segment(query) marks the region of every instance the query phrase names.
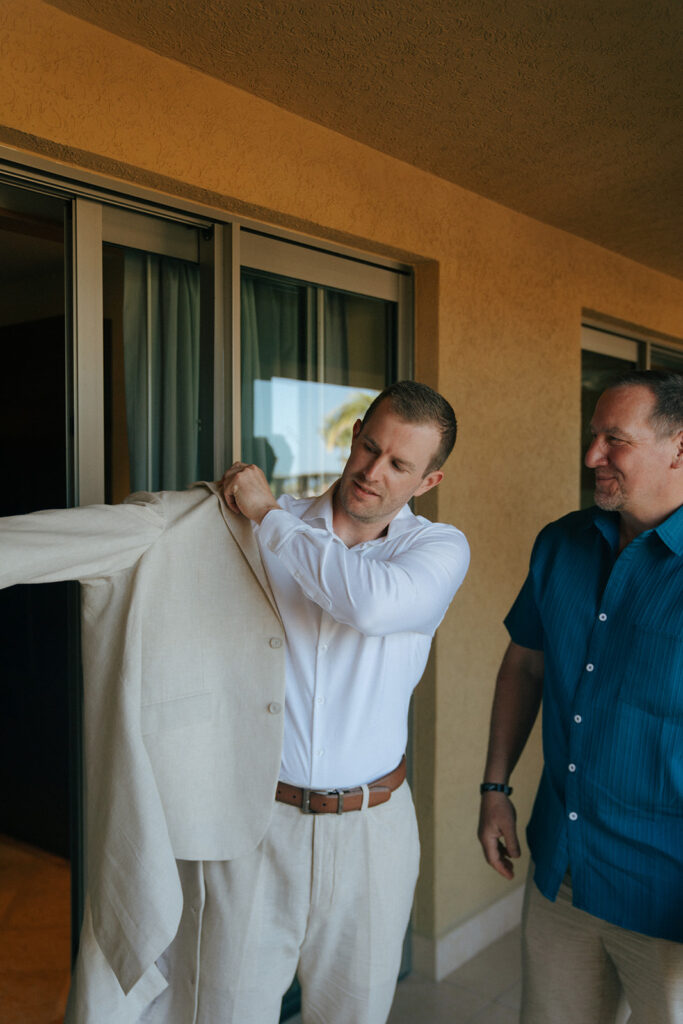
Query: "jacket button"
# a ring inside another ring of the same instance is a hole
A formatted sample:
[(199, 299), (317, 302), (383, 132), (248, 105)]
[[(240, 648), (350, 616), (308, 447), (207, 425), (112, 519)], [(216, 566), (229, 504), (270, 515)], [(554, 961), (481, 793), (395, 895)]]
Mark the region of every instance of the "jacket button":
[(282, 639), (277, 637), (272, 637), (269, 641), (269, 646), (274, 649), (282, 648)]
[(274, 714), (272, 715), (279, 714), (282, 710), (282, 704), (276, 701), (273, 701), (268, 704), (268, 709), (269, 713)]

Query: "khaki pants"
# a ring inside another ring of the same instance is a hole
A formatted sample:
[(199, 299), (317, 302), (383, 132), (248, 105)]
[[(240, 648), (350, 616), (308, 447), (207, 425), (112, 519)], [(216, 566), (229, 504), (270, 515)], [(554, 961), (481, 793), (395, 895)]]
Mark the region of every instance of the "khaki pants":
[(184, 911), (178, 935), (159, 964), (170, 985), (141, 1016), (139, 1024), (277, 1024), (282, 997), (297, 972), (302, 990), (302, 1017), (305, 1024), (384, 1024), (391, 1008), (418, 870), (419, 846), (412, 796), (404, 783), (388, 802), (365, 810), (343, 814), (303, 815), (299, 809), (276, 803), (269, 831), (255, 852), (227, 862), (182, 862), (178, 864), (184, 891)]
[[(554, 903), (541, 895), (530, 875), (527, 881), (522, 928), (523, 982), (521, 1024), (616, 1024), (617, 1020), (629, 1020), (630, 1024), (683, 1024), (683, 944), (653, 938), (615, 926), (573, 907), (569, 880), (565, 879)], [(631, 1017), (618, 1015), (623, 992), (631, 1007)]]

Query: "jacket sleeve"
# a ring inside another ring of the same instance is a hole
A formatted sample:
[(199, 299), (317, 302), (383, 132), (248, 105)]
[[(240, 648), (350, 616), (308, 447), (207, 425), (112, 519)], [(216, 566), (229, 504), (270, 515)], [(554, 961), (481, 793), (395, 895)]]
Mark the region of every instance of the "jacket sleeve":
[(137, 495), (120, 505), (100, 505), (45, 511), (0, 519), (0, 589), (19, 583), (42, 583), (66, 580), (87, 580), (109, 575), (130, 567), (159, 536), (165, 527), (162, 506), (155, 494)]

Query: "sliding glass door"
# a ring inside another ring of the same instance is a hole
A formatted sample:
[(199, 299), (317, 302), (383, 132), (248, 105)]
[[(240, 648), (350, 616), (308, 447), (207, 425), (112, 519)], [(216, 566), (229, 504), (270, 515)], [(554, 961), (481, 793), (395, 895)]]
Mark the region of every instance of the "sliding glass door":
[[(404, 268), (292, 238), (286, 239), (186, 204), (174, 209), (155, 196), (128, 195), (105, 183), (93, 184), (86, 172), (72, 181), (37, 157), (33, 165), (15, 165), (0, 152), (0, 334), (4, 371), (0, 378), (1, 516), (45, 508), (119, 501), (134, 490), (182, 489), (197, 479), (216, 479), (236, 457), (262, 464), (275, 493), (319, 493), (338, 475), (349, 448), (351, 425), (388, 381), (410, 374), (410, 278)], [(70, 952), (68, 908), (59, 925), (62, 972), (46, 1007), (66, 993), (70, 958), (77, 944), (83, 901), (83, 826), (78, 585), (60, 584), (0, 591), (0, 651), (3, 663), (0, 691), (0, 781), (5, 796), (0, 809), (0, 834), (63, 858), (67, 903), (70, 865), (73, 902)]]

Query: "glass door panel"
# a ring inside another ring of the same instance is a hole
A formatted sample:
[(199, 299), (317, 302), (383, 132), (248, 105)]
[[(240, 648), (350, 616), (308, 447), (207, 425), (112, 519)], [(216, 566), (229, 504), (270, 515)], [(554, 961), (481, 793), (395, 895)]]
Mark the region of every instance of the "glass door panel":
[[(194, 259), (183, 259), (159, 252), (159, 223), (150, 218), (136, 217), (139, 222), (152, 221), (155, 230), (151, 240), (157, 252), (108, 243), (103, 245), (105, 473), (105, 500), (116, 502), (136, 490), (183, 489), (200, 477), (212, 477), (212, 337), (207, 337), (201, 313), (202, 303), (212, 301), (206, 293), (206, 277), (200, 273), (198, 231), (194, 228)], [(185, 250), (193, 248), (189, 228), (185, 228)], [(144, 232), (138, 228), (135, 243), (144, 244)]]
[(650, 368), (655, 369), (675, 370), (683, 373), (683, 349), (663, 348), (651, 346), (650, 353)]
[(284, 493), (318, 495), (338, 477), (348, 452), (354, 421), (362, 416), (373, 399), (396, 372), (396, 302), (319, 286), (255, 270), (243, 269), (241, 280), (242, 392), (242, 458), (263, 468), (276, 496)]

